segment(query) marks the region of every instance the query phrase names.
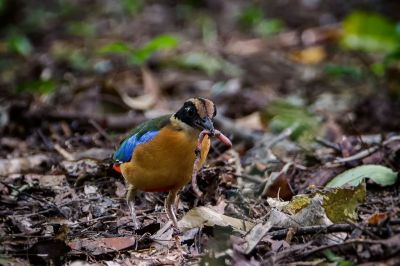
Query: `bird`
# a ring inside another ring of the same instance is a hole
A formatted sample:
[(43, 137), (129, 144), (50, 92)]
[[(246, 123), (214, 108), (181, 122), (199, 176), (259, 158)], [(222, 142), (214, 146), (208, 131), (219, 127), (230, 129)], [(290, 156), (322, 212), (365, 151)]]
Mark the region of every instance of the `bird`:
[[(135, 197), (139, 191), (150, 192), (169, 192), (164, 204), (167, 215), (177, 229), (178, 227), (174, 207), (179, 191), (190, 181), (196, 158), (196, 152), (200, 148), (199, 168), (204, 164), (210, 148), (210, 138), (216, 131), (213, 124), (213, 119), (217, 113), (216, 106), (211, 100), (199, 97), (187, 99), (179, 109), (174, 113), (149, 120), (137, 126), (120, 144), (113, 156), (115, 163), (113, 168), (122, 174), (128, 186), (126, 197), (133, 221), (135, 229), (139, 229), (135, 212)], [(204, 136), (198, 145), (200, 133), (205, 131), (211, 134)]]

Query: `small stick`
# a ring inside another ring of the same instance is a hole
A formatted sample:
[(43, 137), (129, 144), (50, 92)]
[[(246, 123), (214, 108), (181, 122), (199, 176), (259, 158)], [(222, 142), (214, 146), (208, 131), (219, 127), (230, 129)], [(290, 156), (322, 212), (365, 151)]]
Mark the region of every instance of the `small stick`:
[(204, 130), (202, 131), (201, 131), (199, 135), (198, 142), (195, 152), (196, 158), (194, 162), (192, 177), (191, 181), (192, 187), (192, 188), (198, 197), (201, 197), (203, 194), (200, 190), (197, 184), (197, 173), (199, 169), (199, 165), (201, 157), (201, 153), (202, 143), (206, 135), (210, 136), (214, 136), (218, 138), (219, 140), (225, 144), (230, 147), (232, 147), (232, 144), (230, 140), (224, 134), (217, 130), (216, 129), (213, 135), (210, 131)]

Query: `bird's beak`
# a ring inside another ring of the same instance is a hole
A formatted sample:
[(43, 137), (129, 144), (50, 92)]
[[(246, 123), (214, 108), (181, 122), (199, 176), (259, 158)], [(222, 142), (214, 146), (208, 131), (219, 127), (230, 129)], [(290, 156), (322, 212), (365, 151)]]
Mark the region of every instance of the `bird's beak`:
[(213, 123), (209, 117), (204, 118), (206, 119), (200, 119), (197, 121), (197, 125), (202, 129), (208, 130), (213, 136), (215, 132), (215, 130), (213, 124)]

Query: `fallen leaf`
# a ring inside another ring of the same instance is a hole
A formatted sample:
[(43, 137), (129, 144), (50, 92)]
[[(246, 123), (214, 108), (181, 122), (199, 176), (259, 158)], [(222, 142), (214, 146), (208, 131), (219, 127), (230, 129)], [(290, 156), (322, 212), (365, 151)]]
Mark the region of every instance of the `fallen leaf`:
[[(329, 220), (322, 205), (324, 201), (323, 197), (317, 194), (310, 198), (309, 199), (309, 204), (299, 210), (294, 214), (289, 214), (273, 209), (271, 210), (269, 219), (268, 220), (273, 226), (284, 227), (284, 228), (293, 227), (315, 225), (329, 225), (333, 222)], [(303, 196), (309, 196), (308, 194)], [(290, 207), (289, 205), (286, 207)]]
[(378, 225), (387, 220), (388, 219), (388, 215), (389, 214), (385, 213), (378, 212), (373, 214), (368, 218), (368, 224), (371, 225)]
[(115, 192), (116, 196), (121, 198), (125, 196), (127, 190), (125, 185), (118, 181), (115, 182), (116, 187), (116, 191)]
[(35, 234), (41, 231), (40, 227), (33, 228), (36, 227), (32, 224), (32, 220), (27, 217), (15, 217), (11, 216), (11, 220), (14, 226), (16, 226), (22, 234), (29, 235)]
[(90, 185), (85, 185), (84, 188), (84, 193), (88, 195), (91, 194), (96, 194), (97, 191), (97, 187)]
[(142, 70), (143, 85), (145, 94), (132, 98), (122, 89), (117, 89), (117, 92), (120, 94), (121, 98), (126, 105), (135, 110), (147, 110), (151, 108), (157, 101), (159, 97), (160, 91), (159, 85), (153, 74), (148, 69), (143, 67)]
[(356, 209), (358, 205), (364, 202), (366, 197), (366, 188), (365, 183), (361, 183), (359, 186), (350, 188), (338, 188), (328, 192), (324, 194), (324, 202), (323, 206), (330, 220), (335, 223), (346, 223), (349, 219), (355, 221), (357, 217)]
[(202, 206), (203, 207), (197, 207), (190, 210), (178, 223), (179, 228), (184, 231), (189, 230), (196, 227), (200, 227), (205, 225), (210, 226), (216, 226), (214, 225), (223, 226), (230, 226), (236, 230), (245, 231), (253, 227), (255, 225), (250, 222), (235, 218), (231, 217), (221, 214), (210, 208)]
[(399, 47), (398, 46), (400, 39), (400, 35), (397, 28), (396, 23), (392, 22), (386, 17), (376, 13), (370, 13), (359, 11), (353, 12), (345, 18), (342, 24), (343, 30), (343, 35), (341, 44), (347, 48), (355, 50), (361, 50), (369, 52), (392, 52)]
[(27, 157), (16, 158), (10, 159), (0, 159), (0, 176), (6, 176), (15, 173), (19, 173), (26, 172), (32, 170), (37, 170), (41, 165), (45, 164), (49, 164), (51, 160), (51, 158), (45, 155), (39, 154), (41, 155), (34, 155)]
[(293, 196), (294, 194), (291, 186), (289, 182), (288, 174), (284, 172), (280, 172), (275, 175), (270, 175), (269, 179), (264, 188), (262, 195), (263, 196), (274, 198), (278, 198), (278, 197), (284, 200), (290, 200)]
[(342, 187), (345, 185), (353, 186), (357, 186), (366, 178), (370, 179), (376, 183), (382, 186), (388, 186), (392, 185), (396, 183), (398, 177), (398, 173), (384, 166), (378, 165), (363, 165), (348, 170), (340, 174), (330, 181), (325, 187), (331, 188), (338, 187)]
[(272, 227), (272, 223), (269, 221), (265, 222), (267, 223), (261, 223), (256, 225), (249, 231), (245, 237), (245, 240), (247, 244), (246, 250), (245, 248), (244, 252), (246, 254), (248, 254), (252, 252), (252, 251), (261, 240)]
[(286, 207), (285, 210), (290, 213), (295, 214), (308, 207), (311, 203), (312, 199), (315, 195), (319, 195), (323, 198), (323, 202), (322, 206), (328, 218), (334, 223), (347, 222), (348, 219), (355, 220), (357, 217), (356, 208), (360, 203), (364, 202), (366, 195), (366, 191), (365, 184), (363, 183), (356, 187), (346, 188), (340, 188), (330, 189), (322, 191), (318, 191), (308, 195), (296, 195), (292, 200)]
[(302, 50), (298, 50), (290, 52), (289, 57), (290, 59), (299, 63), (306, 64), (317, 64), (324, 60), (327, 57), (324, 47), (320, 46), (311, 46), (313, 47), (309, 47)]
[(105, 254), (111, 252), (119, 251), (131, 247), (135, 244), (135, 237), (115, 237), (113, 238), (108, 238), (86, 239), (79, 239), (68, 243), (68, 246), (72, 249), (76, 251), (88, 252), (92, 255), (96, 255)]
[(260, 39), (237, 40), (233, 40), (228, 43), (225, 48), (228, 53), (237, 55), (242, 56), (250, 56), (264, 51), (266, 44), (264, 40), (260, 38)]
[(251, 114), (244, 117), (239, 118), (235, 120), (237, 126), (254, 130), (264, 130), (265, 127), (264, 126), (261, 120), (260, 114), (259, 112), (255, 112)]
[(153, 235), (152, 234), (151, 238), (155, 243), (151, 244), (157, 249), (161, 249), (161, 248), (166, 246), (170, 248), (172, 247), (173, 243), (172, 239), (173, 233), (174, 229), (173, 231), (172, 223), (173, 222), (169, 221), (159, 230)]
[(114, 151), (113, 149), (97, 148), (91, 148), (86, 150), (73, 153), (70, 154), (73, 156), (74, 160), (89, 159), (97, 160), (101, 161), (110, 158)]

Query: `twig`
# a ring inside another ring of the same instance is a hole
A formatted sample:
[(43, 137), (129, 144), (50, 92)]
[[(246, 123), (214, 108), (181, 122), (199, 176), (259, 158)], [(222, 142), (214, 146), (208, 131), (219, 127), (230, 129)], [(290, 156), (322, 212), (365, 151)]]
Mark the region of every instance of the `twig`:
[(333, 149), (338, 152), (341, 152), (341, 150), (338, 144), (334, 143), (319, 137), (317, 137), (316, 136), (315, 141), (318, 143), (326, 147)]
[[(294, 234), (296, 236), (308, 235), (319, 234), (323, 234), (339, 232), (350, 232), (359, 227), (353, 224), (333, 224), (331, 225), (322, 225), (306, 226), (295, 229)], [(268, 232), (267, 235), (275, 239), (284, 239), (291, 228), (283, 229)], [(381, 228), (377, 226), (368, 226), (368, 228), (373, 230), (375, 227), (379, 232), (385, 231), (386, 233), (387, 229), (385, 228)], [(400, 225), (400, 220), (390, 220), (389, 223), (391, 225)]]
[(63, 148), (57, 143), (55, 144), (54, 145), (54, 149), (67, 160), (70, 161), (74, 161), (75, 159), (75, 157), (70, 153)]
[(107, 140), (111, 142), (113, 142), (114, 141), (104, 129), (100, 126), (98, 122), (93, 119), (89, 119), (89, 122), (99, 133), (100, 134)]
[(328, 249), (347, 246), (354, 246), (354, 244), (359, 244), (364, 245), (362, 244), (371, 245), (381, 245), (385, 246), (385, 250), (390, 254), (385, 254), (385, 257), (389, 257), (394, 254), (398, 253), (400, 250), (400, 245), (397, 243), (400, 243), (400, 234), (392, 237), (388, 239), (382, 240), (377, 240), (359, 239), (349, 240), (345, 242), (338, 244), (332, 244), (319, 247), (316, 248), (302, 254), (302, 257), (305, 258), (310, 256), (314, 254)]
[(278, 143), (285, 139), (289, 137), (297, 127), (298, 126), (295, 126), (287, 128), (283, 131), (277, 136), (268, 143), (267, 142), (266, 148), (269, 149), (270, 149)]
[(377, 146), (375, 146), (362, 151), (358, 153), (348, 157), (343, 158), (339, 158), (333, 161), (333, 163), (343, 163), (362, 159), (378, 151), (379, 147)]
[(243, 174), (233, 174), (237, 177), (240, 177), (248, 180), (255, 183), (261, 184), (265, 182), (265, 180), (258, 176), (245, 174), (241, 173)]

